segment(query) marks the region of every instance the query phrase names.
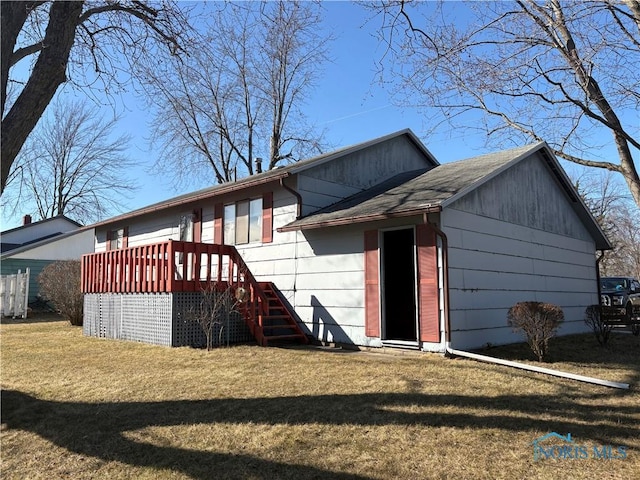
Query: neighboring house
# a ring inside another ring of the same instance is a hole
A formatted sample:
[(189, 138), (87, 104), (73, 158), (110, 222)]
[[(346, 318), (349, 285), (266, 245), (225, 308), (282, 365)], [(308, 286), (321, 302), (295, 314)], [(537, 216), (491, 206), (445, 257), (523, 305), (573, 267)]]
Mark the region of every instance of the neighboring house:
[(5, 253), (11, 250), (42, 240), (60, 235), (64, 233), (79, 229), (82, 225), (62, 215), (35, 222), (32, 222), (31, 215), (25, 215), (21, 226), (0, 232), (0, 237), (1, 253)]
[(36, 278), (45, 266), (57, 260), (79, 260), (83, 254), (92, 252), (94, 248), (94, 230), (90, 228), (84, 228), (78, 223), (63, 216), (59, 216), (37, 222), (31, 223), (30, 216), (26, 215), (24, 219), (23, 225), (1, 233), (2, 245), (2, 253), (0, 257), (0, 275), (16, 274), (19, 270), (24, 273), (26, 269), (30, 268), (29, 291), (29, 303), (35, 302), (39, 293), (39, 286)]
[[(273, 282), (293, 310), (304, 331), (317, 340), (363, 346), (395, 346), (443, 352), (447, 341), (460, 350), (521, 340), (506, 324), (506, 310), (518, 301), (546, 301), (562, 306), (566, 318), (560, 333), (584, 331), (584, 307), (597, 303), (597, 280), (596, 250), (610, 249), (610, 245), (546, 144), (541, 143), (440, 166), (410, 129), (230, 183), (174, 198), (95, 224), (96, 253), (160, 243), (169, 240), (233, 245), (258, 281)], [(141, 270), (121, 263), (120, 274), (139, 276)], [(128, 313), (123, 309), (117, 321), (126, 321)], [(99, 275), (86, 271), (84, 280)]]

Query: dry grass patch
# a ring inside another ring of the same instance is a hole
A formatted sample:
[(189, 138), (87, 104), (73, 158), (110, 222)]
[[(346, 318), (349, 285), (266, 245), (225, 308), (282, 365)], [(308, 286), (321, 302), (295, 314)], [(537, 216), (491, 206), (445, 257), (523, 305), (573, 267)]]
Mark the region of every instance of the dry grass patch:
[[(502, 478), (596, 478), (629, 479), (640, 470), (640, 436), (638, 339), (629, 335), (616, 335), (612, 349), (574, 347), (589, 339), (568, 340), (563, 358), (552, 343), (548, 366), (633, 384), (630, 391), (622, 391), (461, 359), (447, 359), (431, 354), (397, 356), (361, 353), (336, 353), (323, 349), (285, 349), (244, 346), (207, 351), (184, 348), (176, 349), (83, 337), (80, 329), (61, 321), (2, 324), (2, 479), (40, 478), (245, 479), (281, 479)], [(578, 459), (533, 461), (533, 440), (552, 431), (571, 434), (578, 445), (626, 445), (627, 458), (614, 460)], [(524, 360), (523, 348), (491, 349), (490, 354)]]

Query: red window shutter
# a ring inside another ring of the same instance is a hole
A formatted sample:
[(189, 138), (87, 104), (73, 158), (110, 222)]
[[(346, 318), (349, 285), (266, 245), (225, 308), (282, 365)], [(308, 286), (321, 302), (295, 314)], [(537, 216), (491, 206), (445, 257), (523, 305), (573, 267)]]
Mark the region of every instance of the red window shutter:
[(111, 246), (112, 230), (107, 230), (106, 235), (106, 249), (107, 251), (111, 250)]
[(123, 228), (123, 233), (122, 246), (123, 250), (124, 248), (128, 248), (128, 226)]
[(195, 209), (193, 213), (193, 242), (200, 243), (202, 239), (202, 208), (198, 209)]
[(213, 244), (224, 244), (223, 231), (223, 219), (224, 207), (223, 203), (216, 203), (214, 206), (214, 229)]
[(262, 243), (271, 243), (273, 240), (273, 192), (267, 192), (263, 194), (262, 221)]
[(429, 342), (440, 342), (439, 303), (437, 254), (436, 233), (426, 225), (422, 224), (417, 226), (416, 233), (418, 264), (419, 290), (419, 315), (420, 341)]
[(379, 282), (379, 263), (378, 234), (378, 230), (364, 231), (364, 247), (365, 293), (365, 335), (369, 337), (380, 337), (380, 305)]

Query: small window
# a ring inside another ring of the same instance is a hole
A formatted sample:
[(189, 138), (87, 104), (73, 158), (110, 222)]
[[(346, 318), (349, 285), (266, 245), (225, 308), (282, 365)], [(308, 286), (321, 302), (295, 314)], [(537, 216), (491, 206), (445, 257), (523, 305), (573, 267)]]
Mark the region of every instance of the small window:
[(108, 250), (115, 250), (120, 249), (124, 247), (124, 229), (122, 228), (120, 229), (112, 230), (108, 232)]
[(193, 238), (194, 214), (188, 214), (186, 215), (182, 215), (180, 220), (179, 227), (179, 240), (186, 242), (192, 242)]
[(228, 244), (244, 244), (262, 241), (262, 198), (248, 200), (240, 201), (233, 204), (228, 204), (224, 206), (224, 241)]
[(253, 199), (250, 201), (249, 214), (249, 242), (260, 242), (262, 239), (262, 199)]
[(235, 226), (236, 216), (236, 211), (235, 204), (229, 204), (224, 206), (224, 243), (229, 244), (235, 244), (235, 235), (236, 230)]
[(249, 201), (242, 201), (236, 203), (236, 229), (235, 244), (243, 244), (248, 243), (249, 239)]

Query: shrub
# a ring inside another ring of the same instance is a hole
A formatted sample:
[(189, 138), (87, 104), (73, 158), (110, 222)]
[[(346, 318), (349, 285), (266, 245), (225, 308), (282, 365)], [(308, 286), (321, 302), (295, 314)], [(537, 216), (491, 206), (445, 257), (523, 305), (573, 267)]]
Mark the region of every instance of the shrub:
[(83, 296), (81, 292), (81, 266), (80, 261), (71, 260), (69, 261), (56, 261), (46, 266), (42, 271), (38, 277), (38, 282), (40, 286), (40, 292), (43, 298), (51, 302), (60, 313), (69, 320), (72, 325), (81, 326), (83, 323)]
[(539, 302), (520, 302), (509, 309), (507, 317), (508, 325), (514, 328), (514, 331), (521, 331), (525, 334), (527, 342), (534, 354), (538, 357), (538, 361), (542, 361), (548, 350), (548, 345), (549, 341), (556, 333), (559, 326), (564, 319), (564, 315), (562, 309), (558, 306), (551, 304)]
[[(213, 336), (216, 325), (219, 330), (219, 336), (221, 336), (226, 322), (228, 327), (229, 315), (235, 306), (233, 292), (230, 286), (225, 289), (218, 288), (217, 283), (209, 283), (201, 289), (201, 300), (199, 305), (192, 307), (186, 313), (187, 317), (197, 322), (200, 326), (205, 334), (207, 351), (212, 350), (214, 342)], [(221, 338), (218, 338), (218, 344), (221, 345)]]
[(585, 322), (592, 330), (598, 342), (602, 347), (607, 345), (613, 326), (604, 322), (602, 318), (600, 305), (591, 305), (586, 308), (585, 313)]

